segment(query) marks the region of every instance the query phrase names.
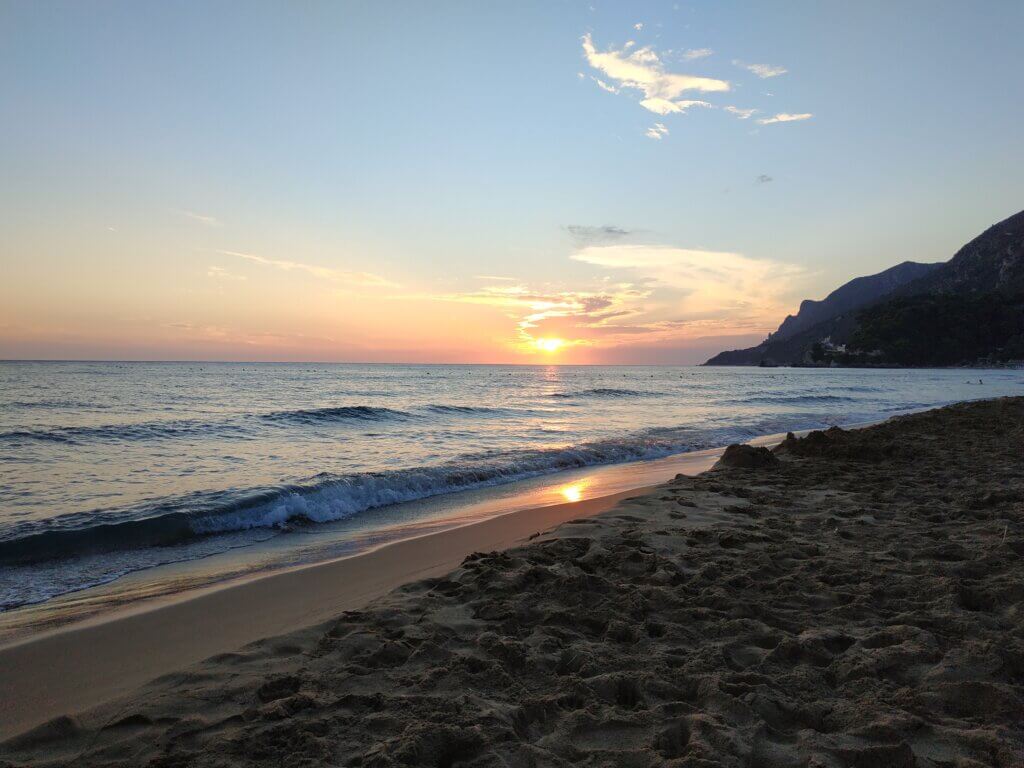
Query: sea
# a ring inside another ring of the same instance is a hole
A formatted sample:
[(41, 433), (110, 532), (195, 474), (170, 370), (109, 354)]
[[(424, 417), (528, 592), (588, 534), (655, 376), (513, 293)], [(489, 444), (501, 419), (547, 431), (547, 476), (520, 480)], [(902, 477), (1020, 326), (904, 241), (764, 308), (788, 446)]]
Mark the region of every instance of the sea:
[(515, 498), (561, 500), (538, 492), (571, 479), (593, 477), (590, 493), (615, 489), (600, 483), (602, 466), (658, 466), (670, 457), (780, 432), (858, 424), (951, 402), (1024, 393), (1024, 370), (926, 370), (564, 366), (55, 362), (1, 362), (0, 367), (0, 611), (11, 612), (146, 572), (150, 594), (161, 572), (173, 573), (175, 584), (202, 584), (247, 573), (347, 555), (399, 536), (432, 530), (462, 508), (495, 514), (515, 508)]

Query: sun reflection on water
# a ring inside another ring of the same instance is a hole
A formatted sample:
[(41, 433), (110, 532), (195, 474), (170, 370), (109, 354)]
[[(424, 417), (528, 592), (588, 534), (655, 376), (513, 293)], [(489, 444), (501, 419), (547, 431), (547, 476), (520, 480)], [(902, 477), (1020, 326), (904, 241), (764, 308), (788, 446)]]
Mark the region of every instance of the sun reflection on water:
[(577, 502), (582, 499), (585, 491), (589, 484), (589, 480), (578, 480), (559, 489), (559, 493), (569, 502)]

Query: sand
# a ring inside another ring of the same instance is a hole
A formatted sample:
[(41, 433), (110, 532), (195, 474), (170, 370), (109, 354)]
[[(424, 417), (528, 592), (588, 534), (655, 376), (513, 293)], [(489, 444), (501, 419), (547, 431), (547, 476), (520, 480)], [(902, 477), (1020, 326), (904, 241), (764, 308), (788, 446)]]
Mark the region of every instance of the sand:
[(623, 499), (648, 491), (644, 488), (570, 504), (560, 504), (504, 515), (469, 525), (398, 542), (355, 556), (191, 593), (183, 600), (146, 602), (142, 607), (86, 621), (0, 648), (0, 738), (6, 738), (59, 715), (89, 708), (125, 693), (154, 678), (223, 652), (232, 651), (250, 642), (325, 621), (417, 579), (449, 572), (467, 555), (482, 548), (501, 549), (519, 544), (531, 535), (569, 519), (610, 509)]
[[(1024, 398), (949, 407), (857, 431), (832, 430), (786, 441), (775, 451), (733, 449), (713, 472), (678, 479), (591, 517), (581, 515), (512, 550), (470, 553), (454, 570), (437, 559), (435, 572), (321, 623), (217, 655), (78, 714), (70, 703), (65, 714), (0, 744), (0, 765), (167, 766), (470, 766), (622, 765), (627, 766), (1022, 766), (1024, 755)], [(39, 675), (56, 657), (39, 651), (18, 674)], [(196, 604), (194, 620), (226, 606)], [(54, 635), (96, 645), (98, 639), (76, 633)], [(478, 525), (458, 530), (476, 544)], [(288, 574), (319, 573), (342, 562)], [(108, 659), (104, 675), (120, 674)]]

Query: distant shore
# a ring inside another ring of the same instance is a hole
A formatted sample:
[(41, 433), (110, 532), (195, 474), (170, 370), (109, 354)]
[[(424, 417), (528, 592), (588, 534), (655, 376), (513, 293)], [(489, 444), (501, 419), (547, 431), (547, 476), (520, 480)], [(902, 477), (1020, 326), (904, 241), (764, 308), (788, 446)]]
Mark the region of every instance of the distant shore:
[[(57, 718), (0, 746), (0, 765), (234, 765), (325, 764), (398, 765), (505, 764), (772, 765), (1014, 766), (1024, 750), (1024, 533), (1023, 398), (1006, 398), (941, 408), (854, 431), (832, 430), (786, 441), (777, 451), (743, 451), (726, 466), (651, 489), (511, 515), (382, 548), (368, 555), (270, 577), (166, 607), (0, 650), (0, 721), (7, 737), (47, 718)], [(254, 632), (278, 636), (235, 651)], [(197, 655), (218, 655), (184, 669)], [(209, 649), (211, 630), (223, 647)]]

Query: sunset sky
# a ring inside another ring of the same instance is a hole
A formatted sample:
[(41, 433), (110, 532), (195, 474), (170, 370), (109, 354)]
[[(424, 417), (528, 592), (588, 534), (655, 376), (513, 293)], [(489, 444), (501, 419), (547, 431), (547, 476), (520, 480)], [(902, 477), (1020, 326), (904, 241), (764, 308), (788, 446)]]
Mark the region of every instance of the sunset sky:
[(1024, 207), (1024, 85), (1024, 2), (650, 3), (134, 2), (6, 0), (0, 14), (0, 358), (488, 362), (694, 363), (722, 349), (757, 343), (805, 298), (820, 298), (841, 283), (908, 260), (941, 261), (989, 225)]

